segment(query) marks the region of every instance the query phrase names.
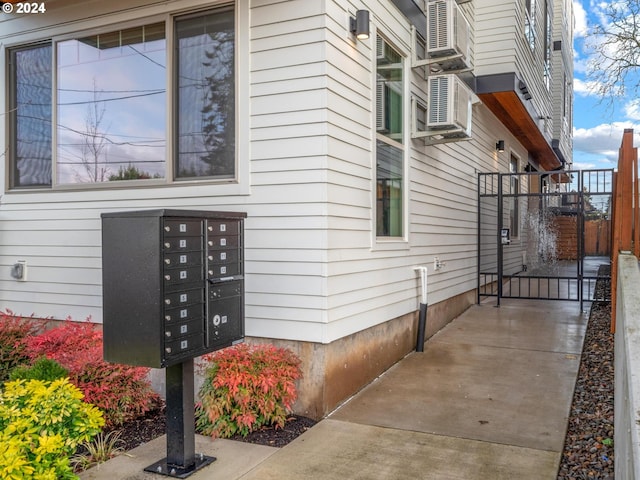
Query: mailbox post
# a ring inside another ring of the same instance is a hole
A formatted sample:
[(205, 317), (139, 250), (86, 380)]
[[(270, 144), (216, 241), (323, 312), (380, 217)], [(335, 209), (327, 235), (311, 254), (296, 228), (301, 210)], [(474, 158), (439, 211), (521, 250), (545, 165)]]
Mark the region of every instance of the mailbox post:
[(194, 383), (193, 358), (243, 341), (244, 335), (244, 279), (243, 224), (246, 213), (162, 209), (155, 210), (108, 213), (102, 215), (102, 238), (104, 359), (111, 362), (166, 369), (167, 457), (144, 470), (183, 479), (216, 459), (195, 454)]

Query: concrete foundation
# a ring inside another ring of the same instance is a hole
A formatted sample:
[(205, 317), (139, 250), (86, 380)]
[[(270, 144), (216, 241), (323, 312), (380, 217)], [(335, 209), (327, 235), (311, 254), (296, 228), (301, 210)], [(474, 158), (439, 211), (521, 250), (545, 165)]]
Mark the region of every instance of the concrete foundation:
[[(405, 356), (416, 348), (418, 312), (416, 311), (335, 341), (329, 344), (310, 343), (258, 338), (250, 338), (246, 340), (255, 343), (269, 343), (290, 349), (302, 359), (303, 378), (299, 382), (298, 391), (299, 397), (294, 407), (295, 413), (316, 419), (321, 419)], [(476, 301), (476, 291), (470, 291), (428, 307), (427, 314), (426, 339), (430, 337), (463, 312)]]

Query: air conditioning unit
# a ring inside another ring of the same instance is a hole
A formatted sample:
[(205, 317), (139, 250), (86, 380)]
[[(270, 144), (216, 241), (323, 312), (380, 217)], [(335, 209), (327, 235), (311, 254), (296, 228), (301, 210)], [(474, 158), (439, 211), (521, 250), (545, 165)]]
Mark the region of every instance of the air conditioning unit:
[(445, 71), (469, 69), (473, 66), (471, 64), (470, 41), (471, 31), (469, 23), (455, 0), (428, 0), (427, 5), (427, 23), (426, 27), (427, 39), (426, 52), (430, 64), (439, 66), (441, 70)]
[(427, 83), (428, 99), (426, 127), (431, 136), (440, 135), (446, 138), (467, 138), (471, 136), (472, 104), (473, 93), (461, 79), (456, 74), (430, 75)]

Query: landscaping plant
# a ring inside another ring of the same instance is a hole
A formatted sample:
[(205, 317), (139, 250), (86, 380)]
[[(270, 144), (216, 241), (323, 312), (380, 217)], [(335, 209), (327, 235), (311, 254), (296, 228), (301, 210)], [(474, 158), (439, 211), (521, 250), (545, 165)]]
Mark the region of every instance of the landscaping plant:
[(22, 365), (17, 367), (11, 371), (9, 380), (13, 381), (18, 380), (30, 380), (32, 379), (46, 381), (53, 381), (62, 378), (68, 377), (68, 371), (57, 362), (54, 360), (44, 357), (40, 357), (31, 365)]
[(98, 433), (92, 440), (81, 444), (83, 452), (75, 454), (71, 459), (71, 463), (76, 471), (83, 471), (117, 456), (125, 451), (124, 447), (125, 443), (122, 439), (120, 430), (114, 430), (106, 433), (102, 432)]
[(29, 357), (26, 351), (27, 349), (26, 340), (37, 333), (38, 329), (38, 325), (32, 318), (24, 318), (15, 315), (9, 310), (4, 311), (0, 311), (0, 385), (9, 378), (10, 373), (15, 367), (29, 362)]
[(68, 379), (62, 378), (52, 382), (37, 380), (18, 380), (5, 383), (4, 390), (0, 395), (0, 478), (10, 480), (35, 479), (47, 480), (76, 479), (69, 458), (80, 443), (88, 441), (102, 429), (104, 420), (100, 410), (83, 401), (83, 396), (79, 389), (69, 383)]
[(290, 350), (269, 345), (256, 345), (240, 344), (204, 356), (203, 370), (205, 379), (200, 391), (200, 401), (196, 407), (196, 424), (199, 432), (214, 437), (228, 438), (238, 433), (244, 436), (263, 426), (284, 427), (286, 419), (297, 396), (295, 381), (301, 377), (300, 359)]
[(126, 421), (140, 417), (160, 403), (160, 398), (152, 389), (147, 377), (149, 368), (108, 363), (103, 360), (103, 349), (102, 332), (98, 330), (89, 322), (74, 322), (69, 319), (59, 326), (27, 339), (27, 353), (34, 360), (42, 356), (54, 360), (68, 370), (71, 382), (83, 392), (85, 400), (104, 411), (107, 428), (113, 428), (121, 425)]

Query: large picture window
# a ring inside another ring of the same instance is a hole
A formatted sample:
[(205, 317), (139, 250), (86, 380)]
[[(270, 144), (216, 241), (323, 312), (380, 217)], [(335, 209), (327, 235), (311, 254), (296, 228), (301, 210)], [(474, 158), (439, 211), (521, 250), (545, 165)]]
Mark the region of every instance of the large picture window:
[(404, 126), (404, 107), (403, 57), (382, 38), (378, 36), (376, 40), (376, 129), (377, 133), (376, 152), (376, 233), (378, 237), (402, 237), (404, 232), (403, 222), (404, 212), (404, 148), (403, 144)]
[[(231, 179), (236, 175), (235, 146), (235, 25), (233, 8), (224, 8), (201, 14), (176, 19), (171, 30), (162, 22), (57, 41), (9, 50), (10, 158), (10, 187), (52, 187), (79, 184), (107, 184), (125, 180), (165, 182), (187, 179)], [(170, 32), (175, 49), (173, 66), (168, 60), (166, 32)], [(166, 131), (169, 123), (173, 133)]]

